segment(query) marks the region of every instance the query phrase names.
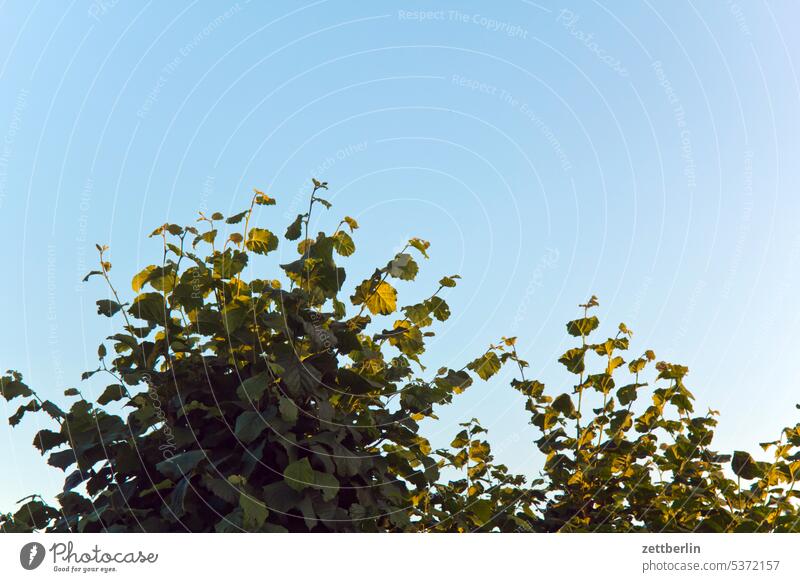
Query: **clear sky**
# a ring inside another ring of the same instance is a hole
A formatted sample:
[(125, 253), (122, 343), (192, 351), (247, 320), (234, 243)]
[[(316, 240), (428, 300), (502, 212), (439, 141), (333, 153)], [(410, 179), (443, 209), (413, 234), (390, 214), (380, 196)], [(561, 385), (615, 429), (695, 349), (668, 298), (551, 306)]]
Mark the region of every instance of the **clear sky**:
[[(428, 364), (461, 366), (503, 335), (518, 335), (520, 350), (550, 390), (569, 390), (571, 380), (556, 360), (568, 345), (564, 323), (578, 315), (576, 304), (597, 293), (605, 330), (612, 333), (620, 320), (635, 331), (633, 347), (690, 366), (689, 383), (700, 404), (720, 410), (719, 447), (755, 449), (797, 417), (799, 371), (796, 353), (800, 249), (798, 35), (799, 6), (791, 2), (536, 3), (525, 0), (502, 2), (133, 2), (128, 0), (0, 1), (0, 245), (2, 258), (0, 367), (19, 369), (43, 395), (56, 398), (96, 361), (96, 346), (114, 327), (95, 313), (94, 301), (105, 293), (99, 282), (79, 283), (96, 262), (95, 241), (111, 245), (115, 279), (129, 293), (129, 276), (159, 257), (158, 244), (145, 236), (165, 220), (190, 223), (198, 210), (241, 210), (254, 186), (266, 191), (280, 202), (258, 216), (264, 226), (281, 232), (306, 196), (311, 175), (329, 182), (334, 209), (318, 219), (321, 230), (349, 213), (363, 225), (355, 238), (360, 250), (347, 264), (351, 284), (388, 259), (408, 236), (419, 236), (433, 243), (418, 286), (400, 288), (409, 303), (425, 294), (442, 274), (461, 273), (464, 281), (446, 297), (455, 315), (431, 342)], [(519, 472), (535, 472), (537, 459), (522, 402), (503, 375), (460, 396), (429, 431), (436, 445), (450, 440), (457, 422), (476, 416), (488, 427), (497, 458)], [(0, 508), (7, 511), (23, 494), (58, 492), (63, 474), (46, 466), (29, 443), (40, 422), (34, 415), (13, 431), (0, 422)]]

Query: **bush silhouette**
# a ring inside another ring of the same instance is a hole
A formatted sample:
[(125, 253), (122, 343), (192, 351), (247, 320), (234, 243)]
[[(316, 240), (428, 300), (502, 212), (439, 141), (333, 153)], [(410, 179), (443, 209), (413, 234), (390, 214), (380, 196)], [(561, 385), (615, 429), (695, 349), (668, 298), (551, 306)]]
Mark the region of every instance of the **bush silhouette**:
[[(595, 296), (581, 306), (581, 317), (566, 325), (578, 344), (559, 359), (573, 379), (571, 389), (550, 394), (541, 382), (528, 378), (513, 338), (502, 338), (481, 356), (457, 369), (446, 365), (432, 373), (420, 363), (431, 329), (451, 316), (441, 290), (457, 286), (458, 275), (444, 277), (428, 299), (400, 308), (393, 280), (413, 281), (430, 245), (416, 237), (366, 279), (344, 292), (345, 272), (335, 258), (354, 254), (356, 221), (345, 216), (334, 233), (308, 236), (312, 212), (332, 205), (319, 195), (328, 185), (314, 179), (308, 209), (290, 224), (283, 238), (297, 242), (297, 260), (281, 265), (281, 277), (246, 280), (243, 273), (251, 257), (276, 251), (280, 237), (250, 223), (256, 205), (273, 206), (276, 200), (256, 190), (248, 210), (228, 217), (200, 214), (199, 227), (164, 224), (150, 235), (162, 239), (162, 260), (132, 277), (133, 300), (126, 304), (112, 282), (106, 247), (98, 246), (101, 267), (86, 276), (104, 279), (112, 298), (97, 301), (98, 312), (119, 322), (119, 331), (98, 348), (99, 367), (82, 375), (108, 378), (110, 384), (93, 403), (72, 387), (64, 392), (72, 401), (67, 408), (41, 398), (13, 371), (0, 379), (3, 397), (22, 403), (8, 421), (15, 426), (29, 413), (48, 414), (54, 426), (36, 433), (33, 445), (67, 476), (55, 507), (38, 494), (25, 498), (14, 514), (0, 515), (3, 532), (190, 531), (217, 532), (591, 531), (798, 531), (795, 481), (800, 473), (800, 425), (782, 430), (777, 441), (761, 445), (773, 455), (770, 462), (756, 461), (745, 451), (723, 456), (711, 449), (717, 413), (695, 414), (684, 366), (658, 361), (651, 350), (625, 360), (633, 333), (622, 323), (610, 338), (590, 341), (599, 326)], [(496, 462), (478, 420), (465, 422), (447, 449), (434, 451), (417, 424), (479, 380), (488, 380), (505, 365), (515, 366), (517, 377), (510, 385), (521, 394), (539, 435), (536, 445), (545, 458), (539, 475), (531, 481)], [(223, 222), (243, 229), (221, 240), (217, 226)]]

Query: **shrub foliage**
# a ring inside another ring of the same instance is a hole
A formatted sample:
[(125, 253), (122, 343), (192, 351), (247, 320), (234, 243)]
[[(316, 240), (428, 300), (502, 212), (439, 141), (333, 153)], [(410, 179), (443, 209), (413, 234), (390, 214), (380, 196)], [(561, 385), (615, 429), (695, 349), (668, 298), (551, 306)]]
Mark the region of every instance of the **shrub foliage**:
[[(559, 359), (572, 379), (568, 390), (551, 392), (529, 375), (512, 338), (504, 338), (461, 367), (424, 368), (421, 360), (433, 328), (451, 315), (442, 292), (457, 285), (458, 276), (446, 276), (425, 300), (399, 307), (397, 281), (413, 281), (430, 245), (416, 237), (361, 283), (345, 287), (345, 272), (336, 259), (354, 254), (356, 221), (346, 216), (332, 234), (308, 235), (313, 212), (331, 204), (320, 196), (328, 184), (314, 180), (308, 208), (291, 223), (282, 238), (297, 246), (297, 259), (281, 265), (279, 278), (245, 278), (249, 260), (275, 252), (280, 236), (251, 224), (255, 208), (276, 204), (272, 197), (256, 190), (248, 209), (232, 216), (201, 214), (195, 226), (162, 225), (151, 234), (162, 242), (161, 261), (133, 276), (130, 304), (113, 284), (106, 246), (98, 246), (100, 266), (86, 277), (102, 279), (109, 288), (108, 298), (97, 301), (98, 312), (119, 322), (119, 331), (98, 348), (98, 367), (82, 375), (106, 378), (109, 384), (95, 400), (75, 388), (65, 390), (69, 406), (42, 399), (15, 371), (0, 378), (3, 398), (19, 405), (8, 421), (15, 426), (30, 412), (50, 416), (53, 427), (37, 432), (33, 445), (67, 476), (54, 504), (37, 494), (24, 498), (13, 514), (0, 515), (0, 528), (6, 532), (186, 531), (205, 532), (586, 531), (795, 531), (798, 527), (795, 481), (800, 473), (800, 425), (782, 430), (777, 441), (762, 444), (773, 460), (761, 462), (742, 451), (725, 456), (711, 449), (717, 413), (696, 414), (684, 366), (658, 361), (650, 349), (628, 357), (632, 332), (622, 323), (611, 338), (597, 339), (596, 297), (581, 305), (580, 317), (565, 326), (577, 344)], [(484, 429), (476, 419), (463, 423), (447, 449), (434, 451), (418, 425), (478, 380), (487, 381), (505, 366), (514, 367), (513, 388), (521, 395), (536, 431), (543, 465), (533, 480), (513, 473), (494, 459)], [(223, 240), (221, 230), (236, 231)]]

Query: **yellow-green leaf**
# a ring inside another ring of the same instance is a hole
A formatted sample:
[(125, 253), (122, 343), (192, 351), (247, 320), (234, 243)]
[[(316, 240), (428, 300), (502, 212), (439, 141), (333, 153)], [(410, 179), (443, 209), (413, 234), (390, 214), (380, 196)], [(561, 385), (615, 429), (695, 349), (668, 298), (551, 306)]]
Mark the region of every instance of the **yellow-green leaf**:
[(259, 254), (266, 254), (278, 248), (278, 239), (271, 231), (264, 229), (254, 228), (249, 231), (246, 247), (250, 250)]

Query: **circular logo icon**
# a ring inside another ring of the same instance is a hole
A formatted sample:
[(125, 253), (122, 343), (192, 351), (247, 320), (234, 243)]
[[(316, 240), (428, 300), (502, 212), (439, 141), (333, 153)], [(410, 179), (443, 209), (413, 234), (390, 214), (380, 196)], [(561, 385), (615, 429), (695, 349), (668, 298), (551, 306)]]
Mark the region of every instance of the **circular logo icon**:
[(45, 549), (43, 545), (37, 542), (30, 542), (23, 546), (20, 552), (20, 562), (23, 568), (27, 570), (33, 570), (40, 566), (45, 557)]

